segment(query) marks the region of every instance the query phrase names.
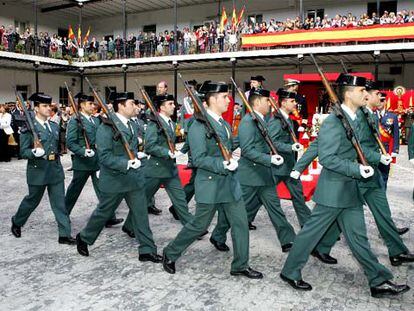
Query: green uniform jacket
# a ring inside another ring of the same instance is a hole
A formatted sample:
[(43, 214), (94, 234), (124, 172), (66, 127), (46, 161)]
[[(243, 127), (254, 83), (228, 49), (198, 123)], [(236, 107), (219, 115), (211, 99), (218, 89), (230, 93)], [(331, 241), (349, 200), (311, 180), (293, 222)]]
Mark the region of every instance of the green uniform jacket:
[[(334, 114), (330, 114), (322, 124), (318, 138), (318, 154), (320, 162), (323, 167), (313, 199), (318, 204), (331, 207), (340, 208), (345, 208), (358, 206), (362, 205), (362, 199), (358, 188), (357, 179), (361, 178), (357, 161), (357, 154), (351, 142), (347, 139), (345, 131), (341, 122)], [(350, 120), (350, 124), (354, 125), (354, 121)], [(348, 195), (351, 193), (355, 195)]]
[[(44, 128), (37, 120), (33, 118), (34, 126), (45, 151), (45, 156), (41, 158), (36, 158), (32, 152), (33, 146), (33, 135), (29, 130), (23, 131), (21, 135), (20, 142), (21, 156), (26, 159), (28, 159), (27, 168), (27, 184), (39, 186), (41, 185), (56, 184), (64, 180), (64, 174), (59, 155), (59, 125), (52, 121), (48, 121), (51, 129), (52, 133), (47, 129)], [(54, 161), (50, 161), (45, 158), (54, 152), (56, 160)]]
[[(178, 172), (175, 161), (171, 159), (168, 152), (170, 151), (167, 142), (167, 140), (163, 133), (157, 126), (156, 122), (149, 122), (145, 134), (145, 151), (150, 157), (146, 164), (146, 168), (145, 172), (147, 177), (162, 178), (170, 178), (178, 176)], [(160, 117), (161, 124), (167, 131), (173, 143), (175, 142), (176, 138), (175, 134), (169, 125)]]
[[(132, 191), (138, 188), (144, 187), (145, 182), (144, 177), (143, 168), (127, 170), (127, 167), (129, 158), (125, 150), (121, 139), (113, 136), (115, 133), (110, 125), (103, 123), (98, 128), (96, 138), (96, 142), (100, 167), (99, 189), (103, 192), (112, 193), (119, 193)], [(138, 140), (136, 130), (133, 135), (128, 128), (114, 115), (115, 122), (125, 136), (134, 154), (136, 154), (138, 150)]]
[(414, 157), (414, 124), (411, 125), (410, 136), (408, 142), (408, 155), (409, 159), (413, 159)]
[[(94, 157), (85, 157), (85, 152), (86, 146), (82, 128), (77, 118), (75, 117), (70, 119), (67, 128), (66, 140), (68, 149), (74, 153), (74, 156), (72, 166), (73, 170), (88, 171), (95, 171), (99, 170), (98, 156), (96, 152)], [(83, 123), (85, 127), (86, 133), (90, 146), (92, 150), (96, 151), (96, 134), (98, 127), (100, 123), (100, 119), (95, 117), (91, 117), (96, 124), (92, 124), (87, 118), (80, 114)]]
[(378, 164), (380, 163), (381, 155), (378, 145), (374, 137), (368, 122), (372, 122), (378, 130), (378, 122), (372, 113), (365, 109), (365, 115), (362, 109), (357, 110), (357, 116), (359, 120), (358, 136), (365, 156), (367, 160), (374, 170), (374, 175), (371, 177), (366, 179), (362, 179), (358, 182), (360, 187), (369, 188), (378, 188), (383, 186), (383, 180), (380, 172), (378, 169)]
[(318, 157), (318, 139), (316, 138), (309, 146), (304, 153), (301, 158), (297, 161), (292, 170), (295, 170), (301, 173), (311, 164), (314, 159)]
[[(241, 121), (239, 127), (238, 136), (241, 149), (241, 157), (239, 161), (238, 174), (240, 185), (257, 186), (274, 185), (275, 183), (272, 176), (271, 165), (272, 167), (271, 160), (270, 149), (263, 137), (254, 120), (252, 119), (251, 114), (247, 114)], [(266, 126), (265, 122), (261, 123)]]
[[(240, 200), (242, 197), (241, 187), (235, 173), (229, 171), (224, 168), (222, 155), (216, 142), (208, 133), (204, 125), (199, 121), (195, 119), (189, 130), (188, 139), (193, 160), (193, 164), (197, 169), (197, 173), (195, 181), (195, 199), (197, 203), (211, 204), (222, 203), (228, 203)], [(224, 145), (231, 151), (233, 146), (230, 126), (226, 123), (227, 130), (219, 123), (209, 116), (207, 116), (209, 120), (220, 137)]]
[[(272, 169), (274, 176), (289, 176), (292, 169), (295, 164), (295, 157), (294, 152), (292, 149), (293, 140), (292, 139), (288, 129), (284, 127), (284, 124), (282, 120), (283, 116), (281, 115), (277, 115), (269, 121), (269, 133), (273, 142), (279, 154), (283, 157), (284, 161), (282, 165), (273, 167)], [(287, 121), (292, 128), (293, 128), (292, 122), (289, 118)]]

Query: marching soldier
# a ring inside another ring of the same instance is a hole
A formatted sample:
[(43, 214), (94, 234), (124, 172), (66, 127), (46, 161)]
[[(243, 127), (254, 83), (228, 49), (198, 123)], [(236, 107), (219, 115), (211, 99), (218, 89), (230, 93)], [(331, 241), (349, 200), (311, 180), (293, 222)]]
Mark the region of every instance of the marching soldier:
[(292, 116), (296, 122), (294, 124), (295, 132), (302, 131), (307, 127), (308, 119), (308, 115), (307, 102), (305, 96), (298, 93), (300, 81), (293, 79), (286, 79), (284, 85), (286, 91), (296, 93), (296, 98), (297, 105), (296, 109), (292, 112)]
[[(374, 81), (368, 80), (366, 86), (369, 95), (367, 101), (367, 106), (362, 108), (357, 111), (357, 115), (359, 120), (358, 129), (358, 134), (363, 149), (368, 161), (374, 169), (374, 176), (370, 178), (358, 181), (358, 186), (362, 196), (372, 213), (378, 229), (387, 247), (391, 264), (397, 266), (407, 262), (414, 262), (414, 255), (410, 254), (407, 248), (399, 235), (408, 232), (408, 228), (397, 229), (392, 219), (389, 204), (383, 186), (383, 181), (380, 173), (378, 169), (378, 164), (390, 165), (391, 157), (387, 155), (380, 154), (378, 144), (373, 135), (373, 131), (378, 131), (378, 120), (373, 110), (379, 105), (380, 99), (378, 87)], [(296, 170), (302, 171), (303, 167), (308, 165), (317, 155), (317, 149), (312, 146), (309, 153), (307, 151), (302, 159), (298, 161), (299, 167), (294, 166)], [(339, 230), (327, 237), (325, 247), (328, 254), (339, 236), (340, 232)], [(300, 161), (304, 164), (299, 164)], [(315, 142), (317, 146), (317, 139)]]
[[(314, 197), (316, 205), (310, 217), (297, 237), (281, 272), (280, 277), (295, 289), (304, 290), (311, 290), (313, 286), (302, 280), (301, 270), (305, 265), (312, 250), (331, 225), (336, 221), (344, 234), (353, 254), (362, 266), (369, 283), (372, 297), (381, 297), (401, 294), (411, 289), (406, 285), (396, 285), (390, 281), (393, 277), (391, 272), (378, 262), (377, 258), (371, 251), (367, 237), (361, 197), (357, 181), (359, 179), (366, 180), (374, 175), (374, 169), (370, 166), (361, 165), (356, 162), (357, 154), (351, 142), (347, 137), (344, 127), (338, 116), (333, 113), (322, 123), (318, 138), (318, 156), (323, 167)], [(353, 129), (357, 129), (360, 122), (356, 111), (365, 104), (367, 93), (365, 89), (366, 79), (349, 75), (341, 75), (337, 82), (339, 97), (343, 102), (341, 106)]]
[(38, 135), (43, 148), (38, 147), (34, 148), (34, 137), (28, 128), (21, 130), (21, 157), (28, 159), (27, 166), (27, 182), (29, 190), (29, 194), (23, 199), (16, 213), (12, 218), (12, 224), (11, 231), (15, 237), (21, 238), (21, 227), (25, 225), (32, 212), (36, 209), (40, 202), (46, 189), (48, 190), (50, 204), (58, 225), (59, 236), (58, 241), (61, 244), (67, 244), (71, 245), (75, 244), (75, 240), (71, 236), (71, 227), (68, 213), (65, 207), (64, 201), (65, 195), (63, 168), (60, 161), (59, 149), (59, 126), (54, 122), (48, 121), (51, 111), (50, 105), (52, 101), (51, 97), (43, 93), (35, 93), (28, 99), (33, 102), (35, 115), (33, 119), (34, 129)]
[[(381, 140), (384, 146), (389, 153), (392, 157), (396, 157), (399, 152), (399, 133), (398, 116), (391, 112), (386, 109), (385, 94), (382, 94), (382, 98), (379, 105), (377, 109), (377, 114), (379, 121), (379, 128)], [(387, 190), (387, 185), (390, 169), (390, 165), (386, 165), (380, 164), (378, 167), (382, 175), (384, 182), (384, 186)]]
[[(137, 134), (134, 130), (130, 120), (136, 113), (134, 94), (129, 92), (127, 93), (117, 93), (113, 105), (113, 120), (110, 115), (108, 120), (99, 126), (96, 136), (96, 142), (100, 168), (99, 186), (100, 194), (100, 202), (88, 221), (87, 226), (76, 236), (77, 248), (80, 255), (89, 256), (88, 245), (94, 244), (105, 224), (112, 216), (122, 200), (125, 199), (131, 213), (134, 234), (139, 244), (139, 260), (158, 263), (162, 260), (157, 251), (149, 224), (147, 210), (147, 199), (145, 193), (145, 182), (144, 175), (140, 160), (136, 158), (131, 160), (125, 151), (125, 147), (118, 135), (123, 135), (128, 142), (132, 152), (137, 156), (138, 148), (138, 139)], [(114, 133), (113, 124), (114, 122), (122, 133)]]
[[(161, 185), (164, 185), (166, 191), (183, 226), (194, 217), (189, 213), (187, 203), (185, 199), (185, 194), (181, 185), (175, 160), (182, 152), (176, 151), (173, 154), (169, 149), (167, 139), (155, 121), (148, 124), (145, 134), (145, 151), (150, 157), (146, 163), (145, 168), (146, 182), (146, 194), (148, 198), (152, 198), (159, 189)], [(175, 107), (173, 95), (158, 95), (154, 97), (153, 101), (159, 112), (158, 114), (161, 123), (168, 134), (170, 140), (174, 143), (176, 138), (175, 133), (175, 122), (171, 121), (171, 117), (174, 112)], [(125, 226), (126, 230), (130, 230), (128, 222)]]
[[(279, 155), (271, 155), (269, 147), (254, 120), (251, 114), (247, 114), (242, 120), (239, 127), (239, 140), (241, 151), (241, 157), (239, 162), (238, 175), (245, 204), (248, 220), (250, 223), (256, 211), (257, 199), (264, 205), (268, 213), (272, 223), (277, 233), (281, 246), (283, 252), (288, 252), (292, 246), (295, 235), (293, 228), (287, 220), (283, 211), (280, 205), (280, 201), (275, 190), (275, 181), (272, 174), (273, 169), (282, 165), (284, 161), (283, 157)], [(262, 89), (253, 89), (250, 94), (249, 101), (258, 119), (264, 128), (269, 130), (264, 117), (269, 113), (270, 106), (268, 100), (270, 95), (269, 91)], [(213, 245), (225, 246), (226, 234), (229, 226), (228, 222), (219, 220), (210, 240)]]
[[(195, 182), (196, 210), (195, 217), (183, 227), (175, 239), (164, 248), (163, 255), (163, 266), (165, 271), (172, 274), (176, 271), (175, 262), (188, 247), (207, 229), (218, 208), (222, 210), (231, 226), (234, 256), (231, 268), (231, 275), (240, 275), (256, 279), (264, 277), (261, 273), (250, 268), (248, 264), (249, 242), (249, 235), (246, 212), (242, 197), (240, 185), (235, 175), (238, 164), (233, 158), (230, 162), (224, 161), (218, 145), (213, 137), (207, 133), (206, 127), (200, 121), (195, 120), (190, 129), (188, 137), (194, 165), (198, 169)], [(206, 87), (207, 114), (206, 118), (219, 136), (223, 144), (230, 150), (232, 149), (231, 127), (220, 117), (227, 109), (229, 103), (227, 83), (218, 83), (210, 82)]]
[[(95, 146), (96, 134), (101, 119), (93, 116), (93, 108), (94, 97), (79, 93), (75, 97), (78, 101), (79, 116), (84, 127), (85, 133), (79, 120), (75, 117), (71, 118), (68, 124), (66, 140), (69, 150), (73, 152), (72, 162), (73, 178), (66, 192), (65, 200), (65, 204), (69, 214), (70, 215), (74, 206), (76, 203), (89, 177), (91, 177), (93, 186), (95, 193), (99, 199), (100, 196), (98, 184), (99, 164)], [(109, 227), (121, 223), (123, 219), (117, 219), (114, 215), (104, 226)], [(85, 135), (90, 145), (90, 149), (86, 148)]]

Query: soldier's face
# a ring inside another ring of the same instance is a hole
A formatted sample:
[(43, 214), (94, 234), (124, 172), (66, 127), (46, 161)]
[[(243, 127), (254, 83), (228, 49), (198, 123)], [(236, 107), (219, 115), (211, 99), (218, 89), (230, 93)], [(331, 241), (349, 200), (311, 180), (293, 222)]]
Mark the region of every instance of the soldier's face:
[(250, 84), (251, 88), (256, 88), (256, 89), (260, 87), (261, 85), (261, 83), (260, 82), (255, 80), (251, 80)]
[(380, 99), (380, 92), (377, 90), (373, 90), (369, 92), (368, 93), (367, 102), (370, 106), (377, 107), (379, 106), (381, 100)]
[(120, 104), (118, 105), (119, 109), (119, 112), (125, 116), (125, 117), (130, 118), (135, 116), (135, 101), (130, 99), (128, 99), (124, 104)]
[(266, 97), (260, 97), (255, 106), (255, 110), (256, 110), (262, 114), (265, 115), (269, 112), (270, 108), (270, 106), (269, 99)]
[(82, 110), (85, 114), (90, 115), (94, 112), (93, 111), (94, 106), (92, 102), (88, 101), (86, 102), (84, 102), (81, 104)]
[(229, 94), (228, 92), (221, 92), (223, 93), (218, 93), (214, 96), (210, 97), (210, 105), (214, 105), (218, 112), (222, 114), (223, 113), (227, 111), (229, 103), (230, 103)]
[(357, 87), (359, 86), (351, 88), (348, 92), (347, 90), (348, 96), (348, 97), (353, 105), (357, 107), (361, 107), (365, 105), (367, 100), (368, 94), (368, 93), (365, 88), (366, 87)]
[(170, 117), (174, 114), (175, 106), (174, 101), (167, 101), (161, 106), (160, 110), (167, 116)]
[(282, 106), (286, 112), (290, 113), (294, 111), (296, 109), (297, 105), (297, 104), (296, 100), (291, 98), (287, 98), (282, 101)]
[(49, 104), (44, 104), (40, 103), (35, 109), (36, 114), (40, 116), (41, 117), (46, 119), (50, 117), (51, 113), (51, 108)]

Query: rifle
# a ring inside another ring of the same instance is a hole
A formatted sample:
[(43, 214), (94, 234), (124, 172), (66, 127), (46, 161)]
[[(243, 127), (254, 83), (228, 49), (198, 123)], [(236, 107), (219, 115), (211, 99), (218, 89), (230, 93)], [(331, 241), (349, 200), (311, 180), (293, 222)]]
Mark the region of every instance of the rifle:
[(278, 155), (278, 152), (271, 139), (266, 128), (260, 120), (256, 113), (251, 106), (248, 101), (245, 95), (242, 91), (237, 85), (233, 78), (230, 78), (232, 82), (243, 102), (245, 106), (248, 110), (251, 115), (251, 116), (264, 139), (270, 149), (272, 154), (274, 155)]
[[(378, 130), (375, 123), (369, 116), (369, 111), (365, 108), (367, 107), (361, 107), (361, 109), (365, 116), (371, 131), (371, 132), (375, 139), (380, 149), (382, 154), (387, 155), (388, 153), (385, 148), (385, 147), (382, 142), (379, 135)], [(348, 71), (342, 59), (340, 59), (340, 60), (344, 73), (348, 74)]]
[(196, 93), (190, 87), (186, 81), (182, 77), (181, 73), (178, 73), (178, 77), (183, 83), (186, 90), (191, 98), (192, 102), (194, 106), (194, 117), (199, 121), (203, 123), (207, 131), (211, 137), (213, 137), (216, 142), (225, 161), (229, 163), (232, 158), (232, 156), (230, 152), (227, 148), (223, 143), (221, 139), (208, 119), (207, 112), (204, 107), (202, 102)]
[[(285, 118), (281, 115), (281, 119), (283, 124), (283, 126), (287, 128), (292, 139), (295, 144), (298, 143), (298, 140), (295, 133), (293, 129)], [(280, 112), (280, 108), (279, 108), (277, 103), (273, 97), (271, 95), (269, 98), (269, 102), (274, 110), (275, 111), (274, 115), (278, 114), (278, 115), (282, 114)]]
[(166, 139), (170, 152), (173, 153), (176, 151), (175, 146), (170, 137), (166, 129), (162, 124), (160, 118), (156, 109), (153, 103), (148, 94), (143, 87), (141, 87), (136, 79), (134, 80), (144, 99), (150, 109), (152, 114), (153, 114), (154, 120), (157, 125), (157, 126), (162, 132)]
[(114, 119), (115, 118), (114, 114), (109, 108), (106, 103), (102, 100), (100, 96), (95, 89), (87, 77), (85, 77), (85, 81), (87, 82), (93, 93), (95, 98), (102, 109), (107, 116), (110, 121), (113, 128), (118, 136), (120, 137), (125, 150), (130, 160), (134, 160), (136, 157), (133, 152), (132, 152), (129, 144), (125, 136), (118, 126)]
[(26, 122), (30, 131), (32, 132), (33, 136), (34, 144), (34, 148), (39, 148), (44, 149), (44, 148), (35, 129), (35, 127), (31, 116), (30, 113), (24, 103), (24, 101), (22, 95), (16, 90), (15, 89), (15, 94), (18, 102), (22, 108), (26, 117)]
[(91, 149), (90, 143), (86, 133), (86, 129), (82, 120), (81, 116), (75, 103), (71, 92), (66, 82), (65, 81), (65, 85), (66, 89), (67, 89), (69, 102), (72, 108), (81, 127), (83, 135), (85, 141), (86, 149)]
[(342, 108), (339, 100), (335, 92), (330, 84), (321, 68), (319, 66), (313, 54), (310, 54), (311, 57), (322, 80), (322, 82), (333, 104), (332, 110), (341, 122), (345, 130), (347, 137), (351, 142), (353, 146), (357, 153), (359, 159), (362, 165), (369, 166), (369, 165), (363, 152), (361, 145), (352, 128), (350, 124), (348, 119), (346, 118), (345, 113)]

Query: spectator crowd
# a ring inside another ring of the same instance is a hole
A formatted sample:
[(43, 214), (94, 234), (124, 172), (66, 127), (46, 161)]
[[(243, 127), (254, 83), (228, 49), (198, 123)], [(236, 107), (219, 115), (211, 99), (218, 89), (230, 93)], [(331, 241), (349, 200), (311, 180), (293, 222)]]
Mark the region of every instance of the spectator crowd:
[[(153, 32), (140, 32), (136, 35), (131, 32), (125, 40), (119, 35), (115, 37), (110, 36), (99, 39), (95, 37), (85, 40), (83, 61), (87, 61), (123, 58), (135, 58), (174, 55), (181, 55), (207, 53), (235, 51), (240, 49), (241, 43), (241, 35), (252, 34), (282, 32), (294, 30), (309, 30), (326, 28), (353, 27), (362, 27), (374, 25), (399, 24), (414, 22), (414, 11), (403, 10), (397, 13), (385, 11), (380, 18), (375, 12), (370, 15), (362, 14), (359, 18), (350, 13), (343, 15), (337, 15), (331, 19), (327, 16), (314, 18), (308, 17), (303, 21), (298, 17), (281, 21), (273, 20), (260, 22), (251, 19), (240, 24), (237, 30), (229, 24), (222, 29), (215, 22), (191, 30), (188, 26), (176, 32), (166, 30), (157, 34)], [(56, 34), (51, 35), (47, 32), (40, 32), (37, 39), (32, 29), (28, 28), (22, 33), (19, 28), (11, 26), (7, 28), (3, 25), (0, 29), (0, 50), (65, 59), (79, 59), (77, 41), (65, 37), (61, 37)]]

